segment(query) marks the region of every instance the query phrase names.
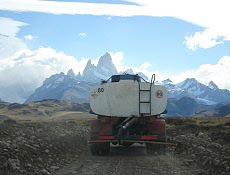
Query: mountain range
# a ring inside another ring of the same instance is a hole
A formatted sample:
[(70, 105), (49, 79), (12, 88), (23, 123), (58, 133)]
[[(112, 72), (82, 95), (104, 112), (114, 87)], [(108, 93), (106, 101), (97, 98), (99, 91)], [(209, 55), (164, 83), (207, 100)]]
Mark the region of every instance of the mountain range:
[[(45, 99), (54, 99), (70, 101), (74, 102), (81, 103), (89, 102), (89, 90), (91, 86), (99, 83), (102, 79), (105, 80), (109, 78), (112, 74), (119, 74), (115, 66), (109, 53), (104, 54), (106, 55), (101, 56), (99, 60), (97, 65), (93, 65), (90, 60), (87, 63), (82, 75), (79, 72), (76, 76), (71, 68), (67, 73), (68, 74), (61, 73), (53, 75), (45, 80), (42, 86), (36, 89), (34, 93), (27, 99), (26, 103), (34, 101), (39, 101)], [(226, 104), (230, 103), (230, 91), (223, 89), (219, 89), (217, 85), (212, 81), (207, 84), (203, 84), (198, 81), (194, 78), (189, 78), (179, 83), (173, 83), (169, 78), (161, 82), (155, 82), (158, 84), (164, 85), (168, 91), (168, 115), (192, 115), (200, 111), (212, 109), (216, 107), (216, 105), (221, 103)], [(149, 80), (143, 73), (137, 73), (147, 80)], [(127, 73), (134, 74), (133, 70), (130, 69), (125, 72)]]
[[(97, 65), (92, 64), (90, 59), (87, 63), (84, 69), (82, 74), (78, 73), (76, 76), (71, 68), (66, 74), (62, 72), (51, 76), (44, 81), (42, 85), (35, 90), (27, 99), (24, 103), (29, 103), (34, 101), (38, 101), (46, 99), (52, 99), (63, 100), (80, 103), (85, 103), (89, 102), (89, 90), (91, 86), (97, 84), (102, 80), (107, 80), (111, 75), (123, 73), (118, 71), (113, 63), (110, 53), (106, 53), (105, 55), (101, 56), (99, 60)], [(218, 104), (221, 103), (227, 104), (230, 103), (230, 91), (226, 89), (219, 89), (217, 85), (212, 81), (207, 84), (203, 84), (198, 81), (194, 78), (189, 78), (179, 83), (173, 83), (169, 78), (161, 82), (156, 82), (156, 84), (160, 84), (166, 87), (168, 91), (168, 115), (191, 115), (200, 111), (213, 108)], [(141, 76), (146, 80), (148, 80), (147, 76), (140, 72), (136, 73)], [(124, 73), (134, 74), (133, 69), (129, 69)]]
[(179, 99), (183, 97), (189, 97), (197, 100), (199, 104), (204, 104), (211, 105), (224, 102), (230, 102), (230, 91), (226, 89), (219, 89), (217, 85), (212, 81), (210, 82), (206, 85), (199, 82), (194, 78), (188, 78), (182, 82), (175, 84), (169, 79), (163, 81), (160, 84), (164, 85), (168, 90), (168, 97), (170, 98), (174, 98)]
[(63, 100), (81, 103), (89, 102), (89, 90), (91, 86), (99, 82), (103, 79), (105, 80), (109, 78), (112, 74), (119, 74), (115, 66), (112, 61), (111, 55), (107, 52), (105, 55), (101, 56), (96, 66), (91, 63), (91, 60), (88, 61), (83, 71), (82, 76), (79, 72), (76, 76), (71, 68), (67, 73), (68, 74), (61, 73), (53, 75), (44, 81), (42, 86), (36, 89), (34, 93), (27, 99), (25, 103), (28, 103), (34, 101), (39, 101), (45, 99), (54, 99)]

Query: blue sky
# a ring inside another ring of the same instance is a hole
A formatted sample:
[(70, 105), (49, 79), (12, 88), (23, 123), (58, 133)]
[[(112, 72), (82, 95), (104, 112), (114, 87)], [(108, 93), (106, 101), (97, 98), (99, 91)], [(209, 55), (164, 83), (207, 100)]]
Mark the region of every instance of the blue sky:
[[(22, 27), (18, 35), (18, 37), (23, 39), (25, 35), (29, 34), (38, 38), (32, 41), (27, 41), (28, 46), (32, 49), (35, 49), (41, 46), (46, 47), (51, 47), (70, 55), (80, 58), (84, 57), (93, 58), (103, 54), (108, 51), (116, 52), (121, 51), (125, 53), (125, 64), (132, 66), (136, 66), (140, 65), (144, 62), (148, 62), (152, 64), (154, 69), (159, 69), (163, 71), (172, 71), (176, 73), (183, 71), (197, 68), (201, 64), (208, 63), (215, 64), (221, 56), (229, 54), (229, 42), (217, 46), (212, 48), (204, 49), (199, 49), (196, 51), (189, 50), (184, 42), (186, 34), (202, 31), (204, 28), (178, 19), (167, 17), (163, 18), (157, 17), (112, 17), (108, 20), (108, 16), (76, 15), (58, 15), (35, 13), (18, 13), (5, 11), (1, 11), (0, 16), (9, 17), (16, 20), (27, 23), (30, 25)], [(79, 36), (79, 33), (86, 33), (86, 37)]]
[[(47, 12), (39, 12), (39, 10), (16, 10), (20, 7), (13, 6), (6, 10), (4, 3), (0, 9), (0, 16), (29, 24), (24, 26), (20, 26), (16, 36), (31, 50), (35, 50), (41, 47), (54, 49), (58, 52), (62, 52), (68, 55), (74, 56), (78, 60), (90, 58), (95, 59), (107, 52), (123, 52), (122, 65), (129, 67), (140, 67), (143, 63), (147, 63), (152, 66), (147, 67), (148, 71), (156, 71), (160, 72), (163, 78), (180, 75), (195, 76), (199, 76), (199, 67), (202, 65), (218, 65), (218, 62), (222, 57), (230, 55), (230, 44), (228, 34), (221, 31), (219, 33), (211, 32), (206, 37), (205, 31), (210, 28), (208, 24), (200, 25), (201, 21), (193, 21), (193, 18), (189, 16), (188, 20), (184, 20), (178, 17), (168, 15), (161, 17), (146, 14), (138, 16), (128, 14), (122, 15), (117, 14), (115, 15), (106, 13), (101, 15), (89, 14), (89, 11), (85, 14), (80, 14), (73, 12), (77, 14), (68, 14), (68, 11), (60, 14), (55, 14), (48, 9)], [(106, 3), (136, 6), (139, 1), (122, 1), (115, 0), (111, 1), (103, 0), (98, 1), (88, 0), (84, 2), (99, 4)], [(230, 87), (230, 83), (223, 83), (219, 83), (220, 86)], [(186, 37), (190, 37), (192, 44), (186, 41)], [(147, 6), (150, 1), (146, 1), (146, 4), (139, 4)], [(33, 37), (30, 39), (24, 37), (29, 35)], [(79, 0), (75, 1), (71, 0), (71, 2), (83, 2)], [(195, 36), (197, 31), (199, 37)], [(205, 80), (205, 77), (199, 79)]]

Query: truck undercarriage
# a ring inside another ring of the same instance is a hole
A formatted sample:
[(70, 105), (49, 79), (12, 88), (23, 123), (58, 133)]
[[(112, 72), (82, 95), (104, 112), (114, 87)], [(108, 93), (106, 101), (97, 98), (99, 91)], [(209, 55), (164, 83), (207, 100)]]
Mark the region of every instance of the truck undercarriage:
[(166, 140), (166, 131), (165, 126), (166, 128), (165, 120), (158, 116), (140, 117), (130, 117), (126, 118), (114, 117), (98, 116), (98, 119), (94, 120), (91, 124), (91, 134), (89, 144), (90, 142), (90, 150), (93, 155), (105, 155), (109, 154), (110, 150), (110, 143), (115, 144), (126, 146), (130, 146), (134, 143), (141, 143), (146, 145), (147, 153), (151, 154), (155, 152), (160, 153), (164, 153), (166, 145), (167, 145)]

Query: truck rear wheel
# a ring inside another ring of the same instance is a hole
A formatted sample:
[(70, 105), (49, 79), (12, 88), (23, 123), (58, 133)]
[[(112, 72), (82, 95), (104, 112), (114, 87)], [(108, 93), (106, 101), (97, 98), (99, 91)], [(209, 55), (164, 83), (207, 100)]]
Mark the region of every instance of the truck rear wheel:
[(162, 155), (165, 154), (166, 146), (164, 145), (158, 144), (146, 143), (146, 146), (147, 154), (151, 155), (156, 154)]
[(92, 155), (109, 155), (110, 149), (110, 143), (91, 143), (90, 148), (90, 152), (91, 150)]
[[(90, 150), (92, 155), (108, 155), (110, 152), (110, 143), (108, 142), (104, 143), (90, 143)], [(97, 140), (97, 138), (99, 135), (99, 134), (98, 130), (92, 130), (91, 128), (90, 136), (90, 140), (95, 141), (93, 140)]]

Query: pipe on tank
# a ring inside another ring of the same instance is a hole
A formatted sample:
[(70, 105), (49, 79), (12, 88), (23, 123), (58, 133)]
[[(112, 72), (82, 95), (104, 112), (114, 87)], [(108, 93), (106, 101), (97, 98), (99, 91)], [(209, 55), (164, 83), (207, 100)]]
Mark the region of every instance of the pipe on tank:
[(118, 134), (117, 135), (117, 139), (120, 140), (122, 139), (122, 136), (125, 131), (139, 120), (138, 119), (137, 117), (132, 117), (127, 120), (126, 121), (128, 122), (122, 123), (119, 127)]

